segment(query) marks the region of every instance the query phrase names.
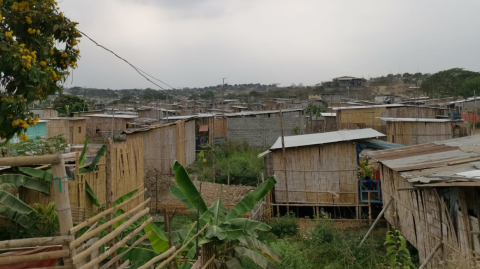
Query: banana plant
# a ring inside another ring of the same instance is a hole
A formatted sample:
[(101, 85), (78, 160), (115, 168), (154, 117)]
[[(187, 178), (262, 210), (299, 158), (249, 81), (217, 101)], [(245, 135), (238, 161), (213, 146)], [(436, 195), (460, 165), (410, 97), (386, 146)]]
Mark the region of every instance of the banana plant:
[(49, 195), (49, 186), (40, 181), (39, 181), (27, 176), (18, 174), (5, 174), (0, 176), (0, 215), (8, 218), (26, 228), (31, 228), (32, 223), (27, 216), (35, 211), (35, 210), (15, 196), (6, 191), (9, 189), (21, 187), (32, 189)]
[[(281, 262), (281, 257), (272, 250), (266, 245), (257, 239), (257, 231), (269, 231), (271, 227), (264, 223), (238, 217), (252, 210), (257, 203), (273, 188), (276, 183), (275, 177), (269, 178), (256, 189), (246, 196), (229, 211), (226, 208), (220, 198), (209, 207), (207, 207), (203, 199), (182, 165), (175, 161), (173, 168), (175, 175), (175, 179), (178, 186), (170, 186), (170, 192), (191, 210), (199, 215), (199, 226), (202, 227), (208, 223), (211, 224), (201, 236), (199, 241), (199, 245), (208, 243), (214, 245), (216, 250), (215, 261), (218, 268), (243, 268), (239, 257), (247, 257), (264, 269), (276, 268), (275, 262)], [(186, 258), (193, 258), (196, 251), (195, 243), (190, 243), (185, 252)], [(193, 225), (183, 241), (182, 246), (197, 232), (197, 226)]]

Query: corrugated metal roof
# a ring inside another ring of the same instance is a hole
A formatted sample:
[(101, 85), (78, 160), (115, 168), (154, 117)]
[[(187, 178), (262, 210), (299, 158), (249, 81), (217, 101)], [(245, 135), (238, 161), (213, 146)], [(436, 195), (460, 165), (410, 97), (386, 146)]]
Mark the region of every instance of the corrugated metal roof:
[(400, 172), (402, 177), (412, 183), (450, 182), (479, 180), (476, 175), (480, 176), (480, 135), (472, 136), (441, 141), (420, 145), (411, 146), (397, 149), (388, 150), (366, 153), (371, 157), (377, 160), (394, 171)]
[(320, 112), (321, 116), (326, 117), (335, 117), (336, 115), (336, 113), (321, 113)]
[[(341, 131), (311, 134), (292, 136), (287, 136), (284, 138), (285, 142), (285, 148), (298, 147), (321, 144), (333, 143), (337, 142), (371, 138), (381, 137), (386, 136), (378, 131), (368, 128), (364, 129)], [(279, 137), (270, 150), (273, 150), (282, 148), (281, 137)]]
[(84, 117), (96, 117), (107, 118), (111, 118), (113, 117), (118, 118), (129, 119), (138, 118), (138, 115), (134, 115), (120, 114), (114, 114), (116, 115), (110, 114), (94, 114), (90, 115), (84, 115)]
[(333, 107), (330, 109), (334, 110), (338, 110), (355, 109), (373, 108), (382, 107), (402, 107), (407, 105), (399, 104), (385, 104), (383, 105), (377, 105), (361, 106), (357, 106), (339, 107)]
[[(271, 114), (279, 113), (279, 110), (267, 110), (265, 111), (247, 111), (235, 113), (225, 113), (226, 118), (227, 117), (246, 116), (254, 115)], [(283, 112), (281, 113), (295, 112), (299, 111), (303, 111), (305, 109), (285, 109), (281, 111)]]
[(384, 117), (377, 117), (377, 118), (387, 122), (434, 122), (438, 123), (447, 122), (463, 122), (463, 120), (444, 119), (440, 119), (422, 118), (402, 118)]

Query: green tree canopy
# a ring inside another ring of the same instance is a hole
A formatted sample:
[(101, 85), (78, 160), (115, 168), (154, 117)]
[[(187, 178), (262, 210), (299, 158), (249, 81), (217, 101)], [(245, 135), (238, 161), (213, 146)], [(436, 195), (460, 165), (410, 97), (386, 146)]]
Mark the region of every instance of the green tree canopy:
[(148, 88), (144, 90), (141, 97), (144, 100), (152, 100), (150, 101), (157, 100), (165, 100), (165, 96), (166, 97), (164, 93), (157, 90), (151, 89), (152, 88)]
[(0, 0), (0, 97), (0, 137), (9, 139), (17, 134), (21, 137), (25, 137), (24, 133), (29, 126), (37, 123), (27, 106), (35, 101), (45, 100), (47, 96), (62, 91), (62, 84), (69, 74), (69, 68), (76, 68), (80, 52), (76, 47), (81, 35), (76, 28), (77, 23), (70, 20), (57, 8), (58, 3), (53, 0), (28, 0), (22, 1)]
[(480, 76), (476, 76), (476, 77), (466, 80), (462, 86), (460, 90), (462, 96), (468, 97), (472, 96), (476, 96), (480, 94)]
[(54, 108), (59, 112), (59, 114), (66, 116), (69, 116), (70, 113), (75, 112), (84, 111), (88, 111), (88, 105), (85, 101), (85, 100), (77, 96), (73, 95), (61, 95), (54, 100), (53, 104)]
[(459, 96), (468, 97), (473, 95), (473, 91), (471, 94), (467, 91), (466, 92), (463, 85), (466, 81), (476, 77), (480, 76), (480, 73), (463, 69), (464, 68), (454, 68), (442, 71), (441, 71), (430, 76), (421, 84), (420, 90), (427, 94), (428, 96), (433, 97)]

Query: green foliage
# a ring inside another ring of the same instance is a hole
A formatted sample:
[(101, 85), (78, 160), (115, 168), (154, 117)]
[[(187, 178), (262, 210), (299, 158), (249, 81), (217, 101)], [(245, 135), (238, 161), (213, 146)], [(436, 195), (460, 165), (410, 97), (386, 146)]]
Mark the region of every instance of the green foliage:
[(308, 114), (312, 114), (318, 116), (322, 115), (320, 113), (326, 112), (326, 108), (318, 105), (310, 104), (309, 104), (306, 109), (305, 113)]
[[(204, 203), (203, 199), (199, 194), (185, 170), (177, 161), (173, 166), (175, 173), (175, 179), (179, 188), (175, 189), (175, 196), (191, 210), (197, 211), (192, 205), (196, 205), (200, 204), (200, 213), (199, 224), (202, 228), (205, 224), (210, 223), (210, 225), (199, 239), (201, 244), (210, 243), (215, 245), (216, 257), (226, 257), (216, 260), (229, 268), (241, 268), (241, 261), (237, 257), (247, 257), (263, 268), (276, 268), (270, 259), (272, 256), (281, 259), (263, 243), (255, 239), (257, 236), (256, 231), (267, 231), (271, 228), (263, 223), (247, 219), (237, 218), (237, 216), (253, 209), (254, 205), (264, 197), (274, 186), (276, 182), (275, 178), (269, 178), (255, 190), (243, 198), (231, 211), (227, 211), (220, 199), (213, 203), (209, 208), (205, 209), (201, 204)], [(192, 242), (187, 248), (185, 253), (187, 258), (192, 258), (195, 253), (194, 246)], [(192, 225), (190, 230), (184, 239), (183, 245), (196, 233), (196, 225)], [(178, 194), (179, 189), (183, 195)], [(242, 245), (249, 248), (242, 247)]]
[(474, 77), (466, 80), (463, 84), (461, 90), (461, 95), (465, 97), (476, 96), (480, 94), (480, 73), (479, 76)]
[(101, 206), (99, 201), (96, 195), (89, 185), (87, 181), (85, 181), (85, 191), (87, 194), (87, 195), (94, 206), (100, 207)]
[(386, 255), (388, 259), (390, 268), (395, 269), (405, 269), (416, 268), (411, 259), (410, 252), (407, 247), (407, 243), (404, 237), (402, 236), (400, 231), (395, 229), (395, 227), (392, 227), (392, 231), (388, 231), (386, 235), (386, 240), (384, 244), (387, 249), (387, 253)]
[(278, 216), (278, 217), (271, 220), (269, 224), (270, 224), (271, 228), (271, 232), (280, 238), (282, 238), (288, 236), (293, 236), (297, 234), (299, 226), (298, 221), (296, 218), (295, 213), (292, 211), (283, 216)]
[(18, 2), (10, 0), (0, 1), (0, 45), (0, 68), (1, 76), (0, 83), (2, 90), (0, 94), (0, 138), (10, 139), (16, 134), (21, 134), (27, 129), (29, 125), (15, 125), (13, 121), (26, 120), (34, 115), (29, 111), (29, 105), (36, 101), (44, 101), (48, 96), (62, 91), (62, 85), (70, 73), (68, 68), (76, 68), (80, 50), (75, 48), (81, 36), (75, 27), (77, 23), (71, 21), (60, 12), (56, 2), (48, 1), (26, 1)]
[[(40, 155), (60, 153), (64, 151), (67, 147), (67, 143), (63, 135), (59, 135), (46, 139), (42, 137), (38, 136), (32, 139), (25, 141), (21, 141), (18, 143), (12, 144), (10, 145), (11, 149), (10, 156), (25, 156)], [(2, 145), (2, 152), (6, 152), (6, 145)]]
[[(269, 244), (272, 250), (279, 254), (283, 258), (282, 262), (278, 266), (279, 268), (284, 269), (311, 269), (322, 268), (312, 260), (312, 250), (309, 245), (307, 241), (296, 238), (291, 238), (293, 239), (278, 240)], [(325, 263), (320, 263), (324, 268), (328, 268)]]
[(75, 95), (60, 95), (54, 100), (53, 104), (54, 108), (58, 111), (60, 116), (70, 116), (70, 113), (84, 111), (88, 111), (88, 105), (83, 98), (79, 97)]
[(102, 157), (105, 155), (106, 149), (106, 145), (104, 144), (99, 150), (94, 158), (92, 162), (88, 167), (89, 168), (80, 168), (79, 171), (81, 173), (91, 172), (95, 171), (97, 165), (101, 158)]
[[(480, 77), (480, 73), (467, 70), (460, 68), (452, 68), (452, 69), (441, 71), (434, 74), (425, 79), (421, 85), (420, 90), (426, 94), (431, 97), (461, 96), (468, 97), (473, 96), (473, 91), (478, 84), (479, 80), (474, 78)], [(465, 82), (470, 81), (469, 84)]]
[(148, 100), (152, 101), (165, 100), (165, 95), (163, 92), (148, 88), (144, 90), (141, 97), (144, 100)]
[(212, 181), (213, 157), (215, 157), (215, 182), (220, 183), (227, 184), (229, 175), (230, 177), (230, 184), (241, 185), (257, 186), (259, 174), (264, 171), (264, 161), (256, 156), (265, 150), (250, 147), (248, 142), (244, 141), (244, 143), (225, 143), (218, 147), (213, 147), (214, 151), (205, 151), (205, 162), (200, 162), (188, 168), (189, 173), (197, 173), (199, 181)]
[(367, 159), (366, 161), (364, 161), (360, 162), (360, 164), (358, 168), (361, 179), (364, 179), (368, 178), (369, 179), (373, 179), (374, 177), (374, 168), (369, 166), (368, 161)]

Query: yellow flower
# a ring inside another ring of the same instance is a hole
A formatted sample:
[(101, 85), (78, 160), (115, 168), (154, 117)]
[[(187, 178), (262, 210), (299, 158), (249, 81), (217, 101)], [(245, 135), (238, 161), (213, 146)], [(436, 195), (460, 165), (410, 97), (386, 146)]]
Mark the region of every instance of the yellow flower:
[(25, 16), (26, 21), (28, 24), (32, 24), (32, 20), (31, 17), (27, 16)]
[(13, 44), (16, 45), (19, 43), (16, 41), (14, 41)]
[(0, 14), (0, 21), (3, 20), (3, 17), (1, 13)]
[(40, 65), (45, 67), (47, 63), (44, 61), (40, 61)]
[(22, 48), (26, 47), (25, 46), (25, 44), (20, 44), (19, 46)]
[(1, 101), (8, 101), (8, 98), (4, 97), (3, 96), (0, 100)]
[(10, 31), (5, 33), (5, 37), (8, 39), (6, 40), (11, 39), (13, 38), (13, 31)]
[(51, 49), (50, 54), (53, 55), (54, 53), (53, 49), (52, 51)]
[(40, 30), (37, 30), (36, 33), (39, 34), (40, 34)]

